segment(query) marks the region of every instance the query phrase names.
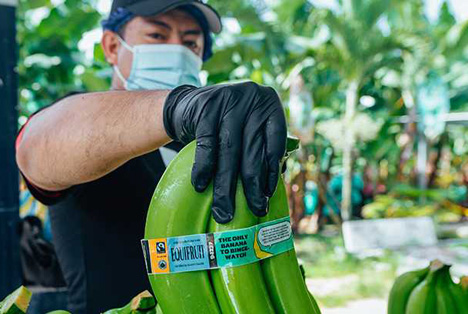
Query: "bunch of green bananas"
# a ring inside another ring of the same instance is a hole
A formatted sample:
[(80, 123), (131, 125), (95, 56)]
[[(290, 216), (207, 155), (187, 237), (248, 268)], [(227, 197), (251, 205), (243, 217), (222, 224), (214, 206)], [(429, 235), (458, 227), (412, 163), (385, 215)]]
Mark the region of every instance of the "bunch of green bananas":
[(156, 302), (154, 298), (149, 291), (145, 290), (133, 298), (128, 304), (123, 307), (109, 310), (103, 313), (104, 314), (157, 314), (156, 307)]
[[(291, 250), (255, 263), (231, 268), (223, 268), (206, 271), (197, 271), (181, 273), (148, 275), (153, 291), (158, 302), (158, 313), (170, 314), (199, 313), (209, 314), (228, 313), (274, 313), (315, 314), (320, 312), (316, 302), (307, 289), (298, 264), (295, 251)], [(269, 215), (260, 219), (252, 214), (248, 207), (241, 183), (237, 184), (235, 217), (230, 223), (223, 225), (217, 224), (211, 216), (212, 186), (202, 193), (196, 193), (191, 184), (191, 170), (195, 153), (195, 143), (191, 143), (184, 148), (170, 164), (160, 181), (155, 191), (149, 208), (145, 231), (145, 239), (153, 239), (238, 229), (289, 216), (288, 202), (284, 182), (280, 180), (275, 194), (270, 200)], [(288, 151), (296, 150), (299, 141), (288, 139)]]
[[(28, 312), (29, 305), (32, 297), (32, 294), (30, 290), (23, 286), (21, 286), (4, 299), (5, 300), (0, 301), (0, 314), (24, 314)], [(46, 314), (71, 314), (67, 311), (61, 310), (55, 310)]]
[(0, 314), (22, 314), (26, 313), (27, 309), (28, 309), (32, 294), (26, 287), (21, 286), (13, 292), (0, 302)]
[(455, 284), (452, 279), (449, 271), (450, 267), (437, 260), (434, 261), (426, 268), (405, 273), (397, 278), (391, 290), (388, 302), (388, 314), (459, 314), (468, 313), (468, 291), (466, 288), (466, 279), (462, 279), (459, 284)]

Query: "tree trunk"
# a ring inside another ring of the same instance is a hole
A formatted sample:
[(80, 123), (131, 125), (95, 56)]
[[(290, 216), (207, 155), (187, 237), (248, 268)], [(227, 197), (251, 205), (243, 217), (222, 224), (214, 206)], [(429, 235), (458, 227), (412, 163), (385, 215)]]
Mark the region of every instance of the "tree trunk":
[[(428, 140), (426, 136), (423, 131), (418, 131), (417, 154), (416, 166), (417, 182), (418, 188), (422, 190), (426, 190), (428, 181), (427, 178), (427, 170), (428, 144)], [(426, 198), (421, 198), (422, 203)]]
[(341, 213), (343, 221), (350, 220), (352, 215), (352, 205), (351, 201), (352, 187), (352, 175), (353, 161), (352, 154), (355, 143), (355, 134), (352, 125), (354, 119), (357, 103), (359, 82), (358, 80), (354, 80), (349, 83), (346, 93), (346, 103), (345, 122), (345, 126), (347, 129), (345, 132), (345, 141), (343, 151), (343, 177), (342, 196)]
[(436, 148), (435, 157), (431, 157), (429, 163), (430, 161), (431, 172), (430, 170), (428, 182), (428, 187), (433, 188), (435, 188), (435, 182), (437, 177), (438, 171), (438, 165), (441, 159), (442, 155), (443, 148), (446, 141), (446, 135), (442, 134), (437, 144), (436, 143)]
[(415, 103), (414, 98), (412, 94), (409, 89), (403, 89), (403, 100), (410, 120), (405, 126), (405, 133), (408, 137), (408, 141), (401, 149), (398, 167), (397, 175), (397, 179), (402, 182), (405, 182), (408, 178), (404, 173), (405, 166), (412, 156), (414, 152), (414, 144), (417, 131), (417, 115)]

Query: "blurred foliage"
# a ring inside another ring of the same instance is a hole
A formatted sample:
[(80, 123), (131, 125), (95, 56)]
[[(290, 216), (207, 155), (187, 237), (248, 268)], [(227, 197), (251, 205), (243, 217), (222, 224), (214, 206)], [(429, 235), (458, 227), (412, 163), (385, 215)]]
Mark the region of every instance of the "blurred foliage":
[[(379, 123), (380, 128), (372, 139), (356, 142), (354, 149), (355, 170), (361, 172), (368, 168), (372, 169), (374, 184), (392, 185), (396, 183), (414, 184), (415, 153), (403, 162), (405, 151), (414, 152), (416, 140), (408, 125), (397, 123), (397, 117), (414, 114), (414, 95), (416, 86), (427, 77), (428, 71), (436, 71), (449, 86), (451, 111), (468, 111), (468, 22), (457, 22), (446, 3), (442, 5), (438, 20), (430, 21), (424, 14), (423, 0), (338, 0), (337, 9), (328, 9), (314, 5), (314, 1), (300, 0), (269, 1), (261, 0), (210, 0), (207, 2), (218, 10), (224, 21), (224, 31), (215, 38), (215, 55), (204, 66), (209, 84), (248, 79), (275, 87), (284, 101), (287, 115), (291, 114), (289, 99), (296, 92), (309, 94), (310, 103), (304, 104), (313, 120), (310, 128), (301, 131), (308, 134), (303, 141), (303, 149), (309, 156), (301, 159), (297, 157), (289, 163), (293, 169), (291, 177), (304, 169), (313, 173), (330, 170), (332, 175), (342, 171), (342, 152), (334, 150), (326, 134), (334, 130), (317, 132), (317, 125), (328, 120), (340, 120), (344, 116), (347, 89), (350, 81), (359, 78), (358, 101), (363, 95), (374, 101), (369, 107), (357, 102), (356, 111)], [(110, 72), (98, 43), (94, 48), (94, 59), (86, 57), (82, 49), (87, 32), (99, 29), (100, 14), (95, 10), (98, 0), (20, 0), (18, 19), (20, 102), (21, 123), (32, 113), (72, 91), (80, 90), (95, 91), (108, 89)], [(468, 154), (468, 131), (465, 126), (447, 125), (442, 157), (438, 162), (438, 184), (461, 183), (460, 173)], [(322, 154), (333, 151), (324, 168)], [(438, 142), (433, 142), (429, 150), (431, 154), (435, 152)], [(361, 126), (361, 134), (366, 132), (365, 126)], [(297, 84), (297, 77), (301, 77), (301, 84)]]
[(92, 61), (86, 59), (82, 51), (78, 47), (84, 33), (91, 30), (97, 26), (102, 16), (94, 9), (96, 0), (67, 0), (59, 5), (55, 5), (49, 0), (20, 0), (17, 17), (18, 39), (20, 44), (18, 69), (20, 89), (20, 116), (26, 116), (62, 97), (72, 91), (83, 90), (106, 90), (110, 84), (103, 79), (99, 78), (96, 74), (96, 70), (102, 68), (101, 60)]
[(363, 207), (363, 217), (368, 218), (391, 218), (417, 216), (434, 216), (437, 221), (442, 222), (454, 222), (458, 221), (460, 216), (464, 215), (468, 215), (468, 209), (456, 204), (461, 202), (467, 198), (467, 188), (463, 186), (452, 186), (447, 189), (429, 189), (423, 190), (406, 185), (399, 184), (395, 186), (387, 195), (378, 195), (372, 203), (368, 204)]

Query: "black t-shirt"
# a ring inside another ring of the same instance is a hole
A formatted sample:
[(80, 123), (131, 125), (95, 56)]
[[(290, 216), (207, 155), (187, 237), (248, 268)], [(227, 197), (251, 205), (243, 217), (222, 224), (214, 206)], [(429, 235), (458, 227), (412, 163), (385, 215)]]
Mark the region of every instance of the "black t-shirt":
[(109, 309), (123, 306), (139, 293), (146, 289), (151, 290), (146, 272), (140, 241), (143, 237), (147, 211), (154, 190), (168, 163), (183, 146), (174, 142), (161, 149), (129, 161), (114, 171), (95, 181), (75, 186), (63, 192), (49, 192), (39, 189), (28, 183), (31, 192), (38, 200), (49, 206), (54, 246), (67, 284), (69, 296), (69, 310), (74, 314), (89, 314), (100, 313)]

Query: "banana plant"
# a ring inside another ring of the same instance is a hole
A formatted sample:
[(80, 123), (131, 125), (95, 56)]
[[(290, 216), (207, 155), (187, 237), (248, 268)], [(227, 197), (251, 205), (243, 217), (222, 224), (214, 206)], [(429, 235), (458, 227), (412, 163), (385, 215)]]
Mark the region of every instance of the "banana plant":
[[(417, 110), (417, 86), (424, 82), (430, 73), (437, 73), (448, 87), (452, 111), (466, 107), (468, 96), (468, 56), (464, 50), (468, 43), (468, 21), (458, 23), (449, 9), (448, 5), (445, 1), (440, 10), (438, 19), (432, 22), (422, 15), (423, 3), (419, 0), (409, 0), (407, 1), (394, 1), (391, 9), (388, 13), (388, 23), (391, 31), (404, 48), (402, 52), (402, 64), (399, 70), (387, 71), (386, 76), (382, 80), (385, 84), (389, 84), (393, 87), (401, 89), (404, 102), (411, 124), (407, 124), (406, 129), (411, 145), (406, 145), (400, 165), (404, 165), (411, 154), (416, 133), (416, 127), (412, 124), (416, 122)], [(421, 182), (427, 181), (425, 171), (420, 172)], [(438, 145), (437, 141), (433, 144)]]
[[(326, 27), (330, 33), (328, 43), (316, 52), (317, 63), (322, 63), (338, 70), (342, 79), (341, 87), (345, 95), (345, 110), (344, 118), (346, 125), (352, 125), (356, 115), (356, 109), (359, 99), (360, 90), (365, 82), (373, 76), (376, 71), (386, 66), (391, 66), (400, 62), (400, 45), (391, 34), (385, 34), (379, 26), (381, 20), (390, 8), (391, 0), (376, 1), (352, 0), (342, 0), (338, 10), (324, 9), (313, 10), (308, 22), (315, 24), (317, 28)], [(343, 150), (343, 195), (341, 209), (343, 220), (349, 220), (351, 216), (351, 179), (353, 164), (353, 148), (356, 142), (354, 133), (350, 130), (345, 132), (345, 144)]]

